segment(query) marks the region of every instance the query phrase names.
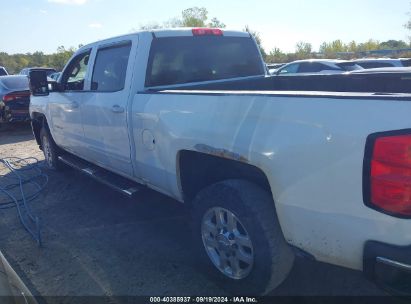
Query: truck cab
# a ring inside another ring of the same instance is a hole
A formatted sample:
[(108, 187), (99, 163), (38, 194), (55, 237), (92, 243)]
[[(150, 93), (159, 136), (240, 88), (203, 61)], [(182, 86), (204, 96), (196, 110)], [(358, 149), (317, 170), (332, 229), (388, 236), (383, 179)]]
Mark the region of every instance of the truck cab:
[[(84, 46), (76, 52), (64, 69), (58, 85), (60, 89), (52, 92), (44, 99), (47, 104), (47, 112), (51, 114), (48, 121), (51, 132), (56, 143), (64, 149), (124, 175), (134, 176), (129, 139), (128, 125), (130, 121), (128, 107), (138, 93), (153, 88), (175, 86), (192, 83), (205, 83), (216, 80), (233, 79), (263, 75), (265, 71), (260, 54), (256, 50), (254, 41), (248, 33), (215, 30), (211, 32), (205, 32), (189, 30), (178, 30), (143, 32), (109, 39)], [(205, 47), (211, 48), (206, 56), (200, 50)]]

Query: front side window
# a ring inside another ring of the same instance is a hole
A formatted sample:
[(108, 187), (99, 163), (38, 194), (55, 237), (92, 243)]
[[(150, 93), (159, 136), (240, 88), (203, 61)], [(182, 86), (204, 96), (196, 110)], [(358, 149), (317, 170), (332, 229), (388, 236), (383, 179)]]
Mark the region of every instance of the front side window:
[(118, 46), (112, 46), (98, 50), (93, 72), (91, 89), (95, 91), (110, 92), (120, 91), (120, 90), (124, 89), (126, 74), (131, 46), (131, 42), (126, 44), (122, 44)]
[(80, 91), (84, 90), (84, 82), (87, 70), (88, 63), (89, 61), (90, 51), (83, 53), (78, 55), (74, 58), (72, 60), (69, 64), (64, 73), (62, 77), (62, 83), (65, 89), (69, 91)]

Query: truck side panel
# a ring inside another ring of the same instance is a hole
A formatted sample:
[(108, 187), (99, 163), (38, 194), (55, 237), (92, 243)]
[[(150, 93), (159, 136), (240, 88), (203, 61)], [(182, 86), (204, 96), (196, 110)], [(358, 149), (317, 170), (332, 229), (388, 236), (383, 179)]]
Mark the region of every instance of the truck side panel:
[(136, 173), (157, 189), (182, 201), (183, 197), (178, 183), (177, 156), (179, 151), (188, 150), (211, 154), (217, 151), (225, 151), (238, 160), (259, 167), (268, 178), (283, 232), (288, 242), (314, 255), (318, 260), (356, 269), (362, 269), (363, 247), (367, 240), (376, 240), (397, 245), (407, 245), (411, 243), (411, 221), (399, 219), (380, 213), (365, 206), (362, 197), (362, 172), (365, 142), (368, 134), (380, 131), (410, 128), (409, 116), (411, 103), (405, 100), (351, 99), (309, 97), (305, 98), (226, 94), (213, 95), (201, 94), (161, 94), (136, 94), (132, 104), (132, 134), (135, 145), (134, 160), (139, 169)]

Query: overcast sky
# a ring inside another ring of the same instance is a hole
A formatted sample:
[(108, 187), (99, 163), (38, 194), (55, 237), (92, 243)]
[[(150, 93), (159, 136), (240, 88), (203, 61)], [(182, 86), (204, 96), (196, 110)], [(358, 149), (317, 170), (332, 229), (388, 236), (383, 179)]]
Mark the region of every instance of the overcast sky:
[(382, 41), (390, 39), (407, 40), (408, 32), (403, 26), (408, 20), (411, 7), (409, 0), (290, 0), (210, 0), (206, 1), (188, 0), (169, 1), (163, 0), (140, 1), (133, 0), (1, 0), (0, 37), (0, 51), (11, 53), (22, 53), (40, 51), (47, 53), (54, 52), (60, 44), (69, 47), (92, 42), (104, 38), (127, 33), (143, 24), (165, 21), (173, 17), (181, 16), (181, 11), (192, 6), (207, 7), (210, 19), (216, 17), (231, 29), (243, 29), (247, 24), (252, 29), (260, 33), (264, 46), (268, 51), (277, 46), (284, 51), (293, 51), (298, 41), (310, 42), (316, 50), (322, 42), (340, 39), (346, 42), (354, 40), (360, 43), (371, 38)]

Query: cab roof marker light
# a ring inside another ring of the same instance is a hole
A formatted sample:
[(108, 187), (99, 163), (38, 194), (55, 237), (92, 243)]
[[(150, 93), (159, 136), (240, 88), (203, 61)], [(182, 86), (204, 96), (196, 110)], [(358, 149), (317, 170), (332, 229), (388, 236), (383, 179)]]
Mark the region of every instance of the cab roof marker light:
[(223, 36), (223, 32), (221, 29), (211, 28), (196, 28), (192, 29), (193, 36), (204, 36), (208, 35), (217, 36)]

